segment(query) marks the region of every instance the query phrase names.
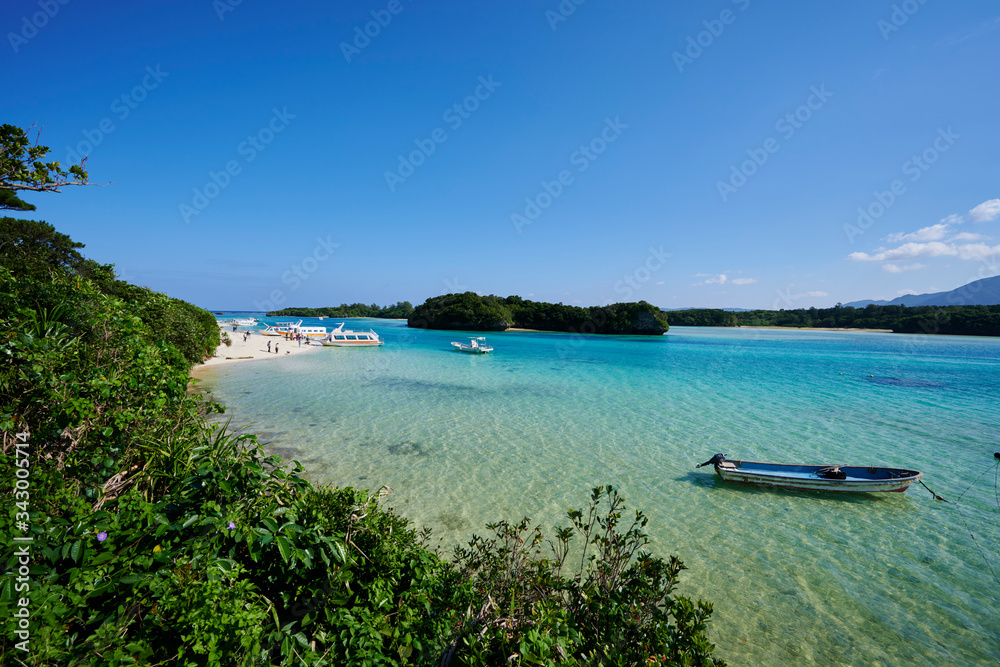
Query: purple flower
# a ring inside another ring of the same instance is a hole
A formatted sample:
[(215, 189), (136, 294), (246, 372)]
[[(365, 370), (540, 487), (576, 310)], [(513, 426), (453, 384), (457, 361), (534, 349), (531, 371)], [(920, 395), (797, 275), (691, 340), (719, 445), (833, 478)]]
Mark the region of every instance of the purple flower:
[(102, 531), (97, 534), (97, 541), (102, 542), (106, 540), (108, 536), (107, 532)]
[(229, 530), (233, 530), (236, 528), (236, 524), (232, 521), (231, 520), (228, 524), (228, 528)]

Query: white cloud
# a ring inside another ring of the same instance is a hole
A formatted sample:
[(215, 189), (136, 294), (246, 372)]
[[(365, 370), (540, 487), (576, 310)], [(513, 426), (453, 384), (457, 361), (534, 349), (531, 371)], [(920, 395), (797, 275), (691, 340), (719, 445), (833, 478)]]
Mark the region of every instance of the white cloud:
[(964, 222), (964, 218), (960, 215), (956, 214), (952, 214), (940, 220), (940, 222), (950, 225), (961, 224)]
[(1000, 216), (1000, 199), (994, 199), (983, 202), (969, 211), (969, 218), (975, 222), (989, 222)]
[(887, 272), (892, 273), (901, 273), (906, 271), (924, 269), (922, 268), (927, 268), (927, 265), (916, 263), (904, 266), (899, 266), (895, 264), (890, 263), (883, 265), (882, 269)]
[(977, 241), (987, 238), (980, 234), (968, 232), (964, 232), (956, 235), (951, 238), (950, 241)]
[(727, 282), (728, 278), (726, 274), (694, 274), (694, 277), (706, 277), (707, 279), (702, 282), (693, 284), (692, 286), (717, 284), (722, 286)]
[(950, 223), (946, 222), (942, 222), (931, 226), (925, 227), (911, 233), (898, 233), (889, 235), (886, 240), (891, 243), (910, 242), (926, 242), (942, 240), (950, 231)]
[(751, 278), (739, 278), (732, 280), (732, 284), (737, 285), (752, 284), (757, 282), (757, 279)]
[(660, 285), (664, 285), (665, 283), (665, 281), (658, 281), (653, 284)]
[(805, 296), (810, 297), (824, 297), (829, 295), (824, 291), (810, 291), (805, 294)]
[(1000, 252), (1000, 245), (991, 247), (983, 243), (967, 244), (958, 248), (958, 255), (960, 259), (967, 260), (982, 261), (995, 258)]
[(873, 255), (861, 252), (851, 253), (848, 258), (855, 261), (880, 261), (907, 260), (922, 257), (955, 256), (958, 252), (955, 246), (939, 242), (921, 243), (914, 243), (910, 242), (890, 250), (884, 250)]

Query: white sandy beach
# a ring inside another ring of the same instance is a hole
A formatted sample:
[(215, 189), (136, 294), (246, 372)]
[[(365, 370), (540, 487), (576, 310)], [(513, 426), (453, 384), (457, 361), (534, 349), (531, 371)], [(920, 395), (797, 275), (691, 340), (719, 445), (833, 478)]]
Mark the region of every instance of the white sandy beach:
[[(276, 336), (264, 336), (255, 331), (250, 334), (246, 342), (243, 341), (243, 332), (233, 332), (231, 327), (220, 327), (223, 333), (227, 334), (232, 342), (232, 346), (227, 346), (223, 343), (218, 346), (213, 357), (206, 360), (200, 365), (194, 367), (193, 371), (216, 365), (235, 363), (243, 361), (248, 361), (270, 359), (279, 359), (321, 348), (321, 344), (314, 341), (302, 340), (301, 347), (297, 341), (291, 340)], [(267, 349), (270, 342), (270, 353)]]

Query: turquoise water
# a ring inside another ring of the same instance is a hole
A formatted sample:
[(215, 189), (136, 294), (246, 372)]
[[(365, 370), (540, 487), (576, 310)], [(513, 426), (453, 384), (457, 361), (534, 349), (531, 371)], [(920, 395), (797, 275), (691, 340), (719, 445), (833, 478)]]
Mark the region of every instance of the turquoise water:
[[(417, 524), (432, 528), (446, 553), (495, 519), (529, 516), (547, 527), (568, 524), (564, 510), (585, 505), (593, 485), (612, 484), (647, 515), (654, 553), (679, 555), (690, 569), (683, 574), (679, 592), (715, 603), (711, 634), (721, 656), (737, 665), (1000, 665), (1000, 585), (987, 566), (1000, 574), (1000, 505), (994, 486), (1000, 399), (1000, 340), (866, 333), (674, 328), (665, 337), (604, 337), (512, 332), (487, 336), (496, 353), (476, 357), (452, 351), (449, 342), (467, 340), (459, 333), (407, 329), (403, 321), (353, 320), (347, 328), (374, 328), (387, 342), (381, 349), (326, 348), (282, 359), (217, 367), (201, 384), (227, 405), (235, 424), (261, 434), (275, 452), (302, 461), (314, 481), (369, 488), (392, 487), (388, 503)], [(922, 470), (928, 485), (952, 503), (937, 502), (919, 485), (902, 494), (839, 495), (764, 489), (722, 483), (708, 468), (694, 469), (717, 451), (741, 459), (796, 463), (887, 465)]]

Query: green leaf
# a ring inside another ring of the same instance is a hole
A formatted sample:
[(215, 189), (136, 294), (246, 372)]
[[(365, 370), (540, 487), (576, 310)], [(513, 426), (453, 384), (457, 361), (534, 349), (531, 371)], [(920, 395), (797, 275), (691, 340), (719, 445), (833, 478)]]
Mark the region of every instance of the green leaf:
[(289, 562), (291, 550), (288, 541), (284, 536), (279, 535), (275, 537), (275, 541), (277, 544), (282, 557), (285, 562)]

